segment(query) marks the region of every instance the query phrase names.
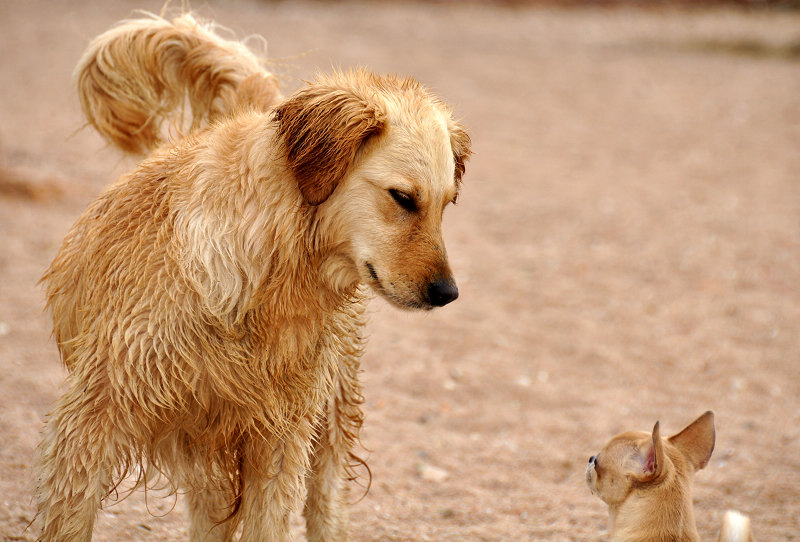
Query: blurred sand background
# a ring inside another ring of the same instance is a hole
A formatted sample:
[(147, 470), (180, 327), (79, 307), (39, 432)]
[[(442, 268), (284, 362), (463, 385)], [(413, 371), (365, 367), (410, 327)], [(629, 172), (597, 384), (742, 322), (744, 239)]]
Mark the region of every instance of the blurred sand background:
[[(583, 484), (584, 463), (614, 434), (629, 429), (649, 430), (657, 419), (671, 435), (708, 408), (717, 414), (717, 446), (709, 466), (695, 476), (695, 511), (702, 538), (714, 540), (724, 509), (733, 507), (751, 516), (758, 541), (800, 540), (800, 124), (800, 11), (732, 7), (635, 9), (629, 6), (565, 8), (520, 3), (340, 3), (239, 1), (194, 3), (197, 14), (215, 19), (238, 36), (261, 34), (288, 93), (316, 70), (364, 65), (378, 72), (413, 75), (447, 99), (473, 136), (474, 151), (459, 204), (445, 212), (445, 239), (462, 294), (458, 302), (429, 314), (402, 313), (376, 299), (371, 306), (370, 344), (362, 366), (367, 400), (363, 441), (373, 474), (371, 491), (351, 507), (353, 540), (382, 540), (605, 540), (606, 508)], [(0, 2), (0, 447), (0, 541), (35, 539), (25, 527), (33, 515), (31, 466), (42, 422), (65, 380), (37, 283), (72, 222), (107, 183), (134, 166), (83, 125), (70, 73), (89, 40), (138, 8), (159, 12), (161, 1), (61, 2), (6, 0)], [(100, 512), (95, 541), (186, 540), (182, 500), (139, 493)]]

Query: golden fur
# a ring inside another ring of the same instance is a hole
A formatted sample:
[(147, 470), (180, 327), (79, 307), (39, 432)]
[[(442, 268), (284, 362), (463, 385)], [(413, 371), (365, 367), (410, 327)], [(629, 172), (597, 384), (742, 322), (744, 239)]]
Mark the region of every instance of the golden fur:
[[(191, 128), (198, 128), (216, 119), (225, 117), (237, 108), (253, 107), (266, 110), (278, 103), (281, 97), (276, 78), (264, 69), (258, 57), (240, 41), (223, 39), (215, 33), (214, 23), (200, 23), (189, 13), (170, 21), (144, 13), (142, 18), (124, 21), (93, 40), (78, 63), (75, 73), (81, 105), (89, 123), (118, 147), (129, 153), (146, 153), (163, 142), (161, 131), (163, 120), (179, 120), (185, 99), (192, 110)], [(170, 127), (179, 133), (181, 126), (177, 123)]]
[[(239, 525), (242, 540), (284, 540), (288, 534), (288, 518), (306, 487), (305, 515), (309, 540), (347, 539), (347, 482), (362, 419), (359, 373), (367, 285), (398, 307), (431, 309), (458, 296), (441, 239), (441, 212), (457, 196), (470, 142), (445, 105), (415, 81), (357, 71), (320, 76), (283, 101), (272, 77), (242, 44), (225, 41), (187, 15), (172, 22), (149, 16), (124, 23), (94, 40), (75, 72), (88, 121), (122, 150), (151, 153), (132, 173), (125, 175), (98, 197), (75, 223), (44, 277), (57, 343), (69, 373), (68, 387), (47, 422), (39, 451), (37, 496), (43, 540), (90, 540), (96, 509), (126, 475), (148, 468), (140, 483), (158, 472), (187, 494), (192, 540), (230, 540)], [(177, 141), (149, 152), (161, 139), (160, 124), (178, 117), (185, 96), (191, 104), (193, 130)]]
[[(609, 542), (699, 542), (699, 537), (695, 523), (692, 500), (692, 477), (695, 472), (705, 467), (711, 457), (715, 442), (714, 414), (709, 410), (677, 434), (665, 439), (660, 436), (660, 423), (656, 423), (652, 433), (634, 431), (621, 434), (611, 439), (599, 454), (590, 458), (586, 471), (586, 482), (592, 492), (597, 495), (608, 505), (610, 519)], [(748, 521), (735, 523), (734, 513), (727, 513), (718, 542), (752, 542)]]

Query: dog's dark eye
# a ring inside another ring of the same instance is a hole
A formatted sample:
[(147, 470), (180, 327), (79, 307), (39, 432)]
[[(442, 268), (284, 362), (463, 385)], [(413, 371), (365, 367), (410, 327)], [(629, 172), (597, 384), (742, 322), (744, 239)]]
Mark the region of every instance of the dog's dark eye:
[(415, 200), (412, 196), (408, 194), (395, 189), (390, 189), (389, 192), (395, 201), (404, 209), (409, 212), (413, 212), (417, 210), (417, 205)]

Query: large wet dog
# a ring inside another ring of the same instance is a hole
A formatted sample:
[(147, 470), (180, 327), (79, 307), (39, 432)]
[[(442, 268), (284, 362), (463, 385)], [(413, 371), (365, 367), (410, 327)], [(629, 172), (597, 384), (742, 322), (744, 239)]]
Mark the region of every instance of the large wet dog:
[[(398, 307), (424, 309), (445, 305), (458, 295), (441, 236), (442, 209), (457, 198), (470, 140), (444, 104), (412, 79), (377, 76), (363, 70), (319, 76), (286, 99), (256, 57), (239, 42), (225, 40), (187, 15), (172, 21), (150, 16), (125, 22), (94, 40), (76, 70), (81, 100), (89, 122), (119, 148), (148, 155), (132, 173), (121, 178), (95, 200), (73, 226), (44, 277), (57, 343), (69, 372), (68, 388), (46, 423), (38, 466), (38, 504), (43, 540), (90, 540), (97, 507), (125, 476), (138, 473), (140, 484), (157, 471), (188, 496), (192, 540), (228, 540), (239, 526), (243, 540), (284, 540), (290, 514), (307, 488), (305, 515), (309, 540), (345, 540), (347, 480), (362, 419), (358, 374), (367, 286)], [(171, 143), (160, 145), (164, 126), (179, 117), (187, 101), (193, 126)]]

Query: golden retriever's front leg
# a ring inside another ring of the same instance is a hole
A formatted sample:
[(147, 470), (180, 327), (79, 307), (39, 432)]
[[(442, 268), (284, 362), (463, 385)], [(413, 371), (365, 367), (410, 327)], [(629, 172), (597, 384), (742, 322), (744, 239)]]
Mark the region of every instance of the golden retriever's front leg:
[(182, 493), (185, 493), (190, 524), (189, 537), (190, 542), (220, 542), (232, 540), (236, 524), (232, 517), (235, 510), (236, 500), (232, 487), (219, 480), (219, 476), (214, 476), (214, 466), (207, 448), (197, 443), (195, 438), (184, 432), (178, 432), (161, 441), (162, 446), (157, 452), (157, 458), (161, 465), (168, 465), (174, 480)]
[(200, 488), (187, 491), (187, 497), (190, 519), (190, 526), (189, 541), (194, 542), (224, 542), (232, 540), (231, 521), (223, 521), (230, 509), (231, 499), (229, 494), (221, 489), (213, 488)]
[(284, 542), (289, 538), (289, 526), (290, 514), (298, 508), (299, 500), (302, 495), (305, 475), (308, 469), (308, 461), (311, 444), (311, 422), (302, 419), (294, 433), (286, 433), (281, 442), (269, 443), (260, 439), (250, 443), (245, 452), (243, 471), (243, 485), (241, 517), (243, 527), (241, 541)]
[(336, 423), (330, 424), (327, 416), (320, 425), (318, 439), (315, 446), (311, 470), (306, 479), (307, 497), (303, 514), (306, 519), (307, 542), (344, 541), (348, 539), (347, 524), (348, 520), (347, 499), (349, 493), (347, 485), (345, 463), (347, 454)]
[(309, 542), (326, 541), (343, 541), (348, 539), (348, 521), (349, 473), (347, 467), (348, 462), (359, 461), (351, 451), (358, 441), (358, 435), (363, 419), (361, 408), (363, 398), (358, 377), (359, 366), (358, 349), (353, 349), (340, 358), (340, 370), (323, 416), (317, 426), (317, 435), (311, 469), (306, 483), (308, 492), (304, 512)]

